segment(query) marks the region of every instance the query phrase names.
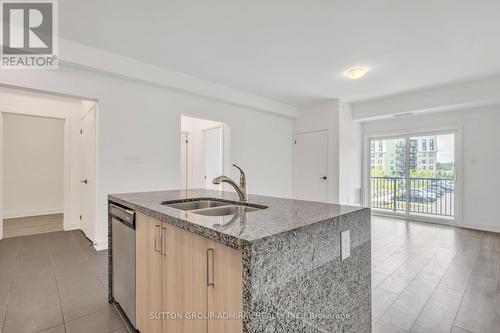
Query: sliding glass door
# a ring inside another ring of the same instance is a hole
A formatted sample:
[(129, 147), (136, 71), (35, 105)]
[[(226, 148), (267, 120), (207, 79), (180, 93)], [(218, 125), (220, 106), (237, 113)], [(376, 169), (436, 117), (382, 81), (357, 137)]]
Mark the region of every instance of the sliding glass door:
[(386, 138), (371, 138), (369, 144), (370, 192), (370, 204), (373, 209), (388, 213), (429, 218), (455, 219), (455, 133), (449, 132), (447, 133), (434, 133), (418, 135), (408, 135)]

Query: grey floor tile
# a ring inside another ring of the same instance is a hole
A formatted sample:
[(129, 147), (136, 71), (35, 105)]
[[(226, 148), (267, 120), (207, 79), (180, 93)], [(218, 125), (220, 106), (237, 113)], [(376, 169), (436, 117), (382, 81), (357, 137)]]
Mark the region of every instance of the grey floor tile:
[(83, 283), (89, 279), (93, 279), (97, 277), (96, 273), (91, 269), (90, 269), (85, 265), (83, 265), (78, 267), (71, 270), (56, 272), (55, 273), (56, 280), (59, 286), (63, 286), (70, 285), (73, 283), (80, 284), (78, 283)]
[(80, 268), (83, 268), (86, 264), (86, 263), (85, 259), (78, 257), (74, 257), (76, 258), (70, 258), (62, 260), (54, 260), (53, 265), (53, 269), (56, 274), (58, 274), (71, 270), (76, 270)]
[(62, 307), (64, 319), (66, 321), (71, 321), (79, 318), (96, 312), (101, 309), (109, 306), (106, 295), (102, 294), (100, 295), (91, 295), (83, 297), (77, 298), (69, 299), (62, 301)]
[(63, 323), (63, 320), (61, 311), (60, 306), (50, 308), (42, 308), (35, 312), (30, 313), (29, 315), (18, 318), (12, 320), (8, 320), (5, 322), (4, 331), (3, 333), (29, 333), (38, 332), (58, 325)]
[(107, 296), (105, 290), (95, 275), (92, 279), (82, 280), (77, 285), (71, 286), (69, 285), (60, 289), (60, 298), (65, 320), (67, 321), (75, 319), (97, 311), (103, 307), (108, 307)]
[(108, 305), (99, 311), (81, 318), (66, 323), (66, 329), (67, 333), (82, 333), (93, 332), (108, 333), (123, 327), (124, 326), (122, 321), (114, 307), (112, 305)]
[(64, 324), (54, 327), (50, 328), (44, 330), (36, 333), (66, 333)]
[(127, 328), (123, 327), (117, 330), (111, 332), (113, 333), (130, 333), (130, 332)]
[(102, 285), (98, 279), (95, 276), (92, 280), (88, 280), (83, 283), (77, 284), (73, 287), (68, 287), (60, 288), (59, 291), (60, 296), (63, 301), (65, 300), (86, 297), (84, 296), (104, 295), (105, 291)]
[(6, 314), (6, 320), (10, 320), (32, 316), (36, 316), (44, 312), (48, 308), (56, 308), (60, 309), (60, 303), (58, 295), (56, 290), (52, 292), (37, 291), (37, 293), (30, 296), (20, 297), (11, 297), (9, 300), (8, 306)]
[(29, 296), (33, 294), (38, 292), (43, 293), (49, 293), (57, 292), (57, 286), (55, 278), (53, 272), (44, 270), (31, 274), (27, 274), (20, 276), (16, 277), (12, 282), (11, 289), (11, 295), (16, 297)]
[(497, 294), (496, 297), (496, 316), (500, 317), (500, 294)]
[(33, 257), (29, 257), (23, 256), (18, 260), (18, 264), (15, 271), (15, 278), (23, 275), (27, 276), (31, 276), (36, 275), (43, 273), (52, 272), (52, 264), (49, 253), (39, 258)]
[(8, 301), (8, 297), (4, 297), (6, 298), (0, 299), (0, 321), (3, 322), (6, 313)]
[(100, 252), (95, 252), (96, 254), (88, 258), (89, 263), (97, 269), (102, 269), (106, 267), (107, 267), (108, 258), (108, 254), (107, 251), (98, 251)]

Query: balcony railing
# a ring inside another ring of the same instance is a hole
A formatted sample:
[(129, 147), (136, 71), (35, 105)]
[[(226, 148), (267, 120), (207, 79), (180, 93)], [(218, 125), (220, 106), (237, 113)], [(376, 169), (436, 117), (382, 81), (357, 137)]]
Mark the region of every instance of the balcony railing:
[(371, 207), (379, 209), (390, 210), (396, 212), (406, 212), (408, 206), (409, 213), (434, 215), (439, 216), (450, 217), (454, 217), (454, 202), (455, 184), (453, 179), (447, 178), (409, 178), (409, 192), (406, 187), (407, 179), (400, 177), (371, 177)]

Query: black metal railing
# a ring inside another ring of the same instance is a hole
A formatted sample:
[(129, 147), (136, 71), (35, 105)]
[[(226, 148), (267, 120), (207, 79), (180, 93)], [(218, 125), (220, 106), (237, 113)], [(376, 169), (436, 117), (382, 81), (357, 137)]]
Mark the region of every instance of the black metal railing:
[(407, 190), (407, 180), (402, 177), (371, 177), (371, 207), (381, 209), (390, 210), (396, 212), (406, 212), (408, 204), (409, 206), (409, 212), (413, 213), (452, 217), (454, 216), (454, 202), (455, 184), (453, 179), (449, 178), (409, 178), (409, 190)]

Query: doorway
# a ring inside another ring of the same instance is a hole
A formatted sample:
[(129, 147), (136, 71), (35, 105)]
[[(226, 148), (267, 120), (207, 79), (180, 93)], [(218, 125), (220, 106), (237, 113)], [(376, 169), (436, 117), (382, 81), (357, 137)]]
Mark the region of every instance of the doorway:
[(321, 202), (328, 202), (328, 131), (324, 130), (314, 132), (298, 133), (295, 135), (294, 148), (294, 166), (293, 175), (294, 197), (300, 200), (305, 200)]
[(4, 237), (8, 238), (63, 230), (64, 187), (64, 135), (65, 119), (45, 117), (8, 113), (3, 113), (3, 148), (4, 154), (3, 165), (4, 183), (3, 190), (4, 200), (3, 204), (4, 212)]
[[(44, 93), (0, 87), (0, 238), (25, 235), (29, 233), (4, 235), (5, 227), (9, 228), (9, 218), (23, 218), (27, 224), (26, 230), (32, 234), (63, 230), (83, 230), (91, 235), (96, 223), (95, 212), (89, 215), (90, 227), (84, 226), (82, 222), (82, 195), (85, 189), (81, 187), (83, 165), (82, 158), (89, 162), (87, 168), (94, 173), (88, 179), (94, 179), (87, 193), (91, 204), (96, 202), (96, 152), (94, 139), (94, 150), (85, 155), (80, 138), (83, 128), (87, 127), (87, 133), (93, 132), (95, 137), (97, 123), (96, 110), (96, 103), (75, 98), (56, 96)], [(9, 143), (6, 136), (5, 119), (14, 116), (23, 120), (23, 126), (28, 126), (23, 137), (14, 140), (14, 152), (20, 156), (14, 156), (7, 151)], [(58, 123), (58, 129), (52, 128), (43, 134), (37, 134), (46, 126), (40, 123), (29, 127), (35, 118)], [(58, 157), (52, 154), (44, 142), (56, 134), (58, 138)], [(22, 171), (23, 179), (29, 183), (23, 187), (19, 186), (20, 182), (15, 180), (15, 171)], [(28, 207), (27, 200), (14, 200), (18, 198), (26, 198), (34, 195), (32, 208)], [(53, 165), (42, 168), (41, 163), (48, 158)], [(18, 168), (8, 167), (9, 163), (18, 159)], [(15, 182), (14, 193), (9, 192), (9, 182)], [(42, 228), (45, 224), (52, 224), (50, 229)], [(56, 196), (50, 194), (57, 190), (57, 201), (53, 200)], [(51, 173), (57, 175), (57, 179), (49, 176)], [(57, 227), (54, 227), (54, 219), (57, 219)], [(93, 113), (86, 114), (94, 107)], [(30, 144), (26, 149), (21, 146)], [(84, 125), (90, 118), (89, 125)], [(36, 188), (44, 190), (43, 194)]]
[(375, 137), (369, 138), (368, 162), (369, 178), (369, 204), (375, 213), (399, 215), (418, 220), (425, 220), (448, 223), (454, 223), (457, 215), (457, 204), (458, 194), (456, 173), (457, 175), (457, 133), (453, 131), (445, 131), (443, 132), (415, 133), (389, 137)]
[(180, 149), (180, 180), (181, 188), (199, 188), (217, 190), (222, 190), (222, 185), (213, 185), (212, 179), (223, 174), (225, 170), (231, 170), (226, 166), (230, 163), (229, 154), (229, 128), (226, 123), (186, 116), (181, 116)]

